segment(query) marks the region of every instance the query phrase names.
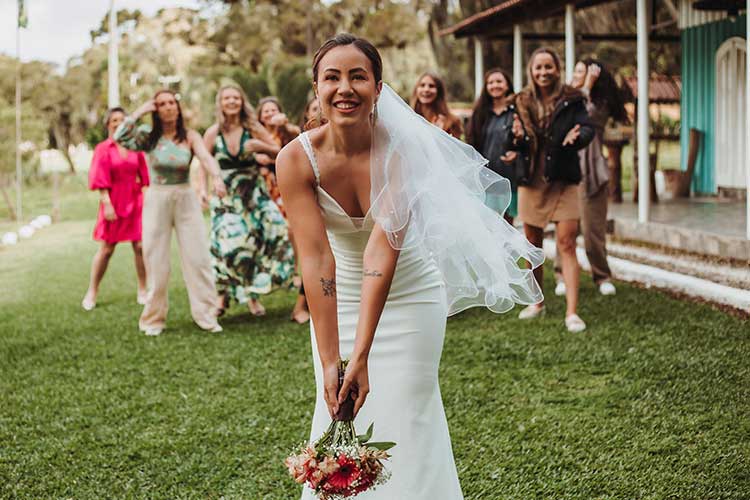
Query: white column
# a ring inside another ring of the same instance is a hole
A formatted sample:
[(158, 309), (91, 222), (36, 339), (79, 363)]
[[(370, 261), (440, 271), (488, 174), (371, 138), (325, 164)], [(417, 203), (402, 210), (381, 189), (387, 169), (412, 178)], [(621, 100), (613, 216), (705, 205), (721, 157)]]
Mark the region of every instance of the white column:
[(109, 23), (109, 44), (108, 67), (108, 107), (112, 108), (120, 105), (119, 88), (119, 71), (118, 48), (117, 15), (114, 5), (116, 0), (110, 0)]
[(574, 14), (574, 4), (566, 4), (565, 11), (565, 72), (566, 82), (570, 82), (573, 78), (573, 74), (576, 61), (575, 58), (575, 37)]
[(746, 63), (745, 67), (746, 71), (745, 79), (746, 83), (745, 98), (746, 104), (745, 123), (746, 135), (745, 148), (746, 158), (745, 162), (746, 168), (746, 237), (750, 241), (750, 0), (747, 0), (746, 11)]
[(648, 27), (647, 23), (648, 17), (647, 0), (637, 0), (637, 78), (638, 82), (637, 117), (638, 174), (638, 219), (641, 224), (649, 221), (650, 201), (650, 166), (649, 143), (649, 95), (648, 91), (649, 83), (648, 48)]
[(22, 160), (20, 148), (21, 140), (21, 133), (22, 129), (21, 124), (22, 103), (21, 96), (21, 69), (22, 67), (20, 49), (20, 26), (16, 26), (16, 54), (17, 58), (16, 63), (15, 100), (15, 149), (16, 177), (16, 220), (19, 227), (23, 225), (23, 210), (22, 199), (23, 179)]
[(474, 79), (475, 77), (475, 99), (480, 96), (484, 82), (484, 65), (481, 40), (475, 36), (474, 41), (475, 70)]
[(522, 36), (520, 24), (515, 24), (513, 28), (513, 73), (514, 91), (519, 92), (523, 87), (523, 59)]

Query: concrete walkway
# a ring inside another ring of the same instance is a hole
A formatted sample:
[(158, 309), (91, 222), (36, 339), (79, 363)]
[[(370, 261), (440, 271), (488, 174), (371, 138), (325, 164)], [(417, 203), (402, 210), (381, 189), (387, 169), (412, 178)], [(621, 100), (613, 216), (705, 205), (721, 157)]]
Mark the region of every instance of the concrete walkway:
[(609, 207), (608, 218), (613, 220), (613, 235), (618, 238), (639, 241), (679, 250), (705, 255), (742, 261), (750, 261), (750, 240), (745, 239), (746, 223), (746, 212), (745, 201), (723, 200), (716, 198), (692, 198), (688, 199), (663, 200), (651, 206), (650, 223), (640, 224), (637, 217), (638, 205), (630, 201), (617, 204), (611, 203)]

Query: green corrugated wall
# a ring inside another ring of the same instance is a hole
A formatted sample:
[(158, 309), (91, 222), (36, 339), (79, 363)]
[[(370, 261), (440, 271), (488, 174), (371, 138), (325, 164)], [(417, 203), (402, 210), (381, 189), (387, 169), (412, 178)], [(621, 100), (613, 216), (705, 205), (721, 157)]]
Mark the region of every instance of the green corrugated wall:
[(689, 128), (696, 128), (704, 132), (704, 140), (699, 153), (692, 184), (693, 191), (699, 193), (716, 193), (714, 169), (714, 143), (715, 83), (715, 53), (724, 41), (734, 36), (746, 37), (746, 15), (741, 15), (733, 21), (728, 19), (683, 30), (681, 35), (682, 47), (682, 78), (681, 127), (681, 159), (683, 171), (687, 166)]

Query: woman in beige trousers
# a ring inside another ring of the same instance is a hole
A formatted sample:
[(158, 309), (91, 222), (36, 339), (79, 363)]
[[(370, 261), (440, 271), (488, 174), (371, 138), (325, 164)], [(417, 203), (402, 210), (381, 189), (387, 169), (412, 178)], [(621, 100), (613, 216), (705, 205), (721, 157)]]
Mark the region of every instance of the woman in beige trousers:
[[(151, 185), (145, 196), (143, 212), (143, 249), (148, 279), (148, 297), (139, 321), (139, 327), (147, 336), (159, 335), (165, 327), (168, 308), (168, 289), (170, 270), (170, 253), (172, 229), (176, 232), (179, 245), (182, 271), (188, 293), (192, 317), (201, 329), (213, 332), (223, 331), (216, 318), (217, 295), (210, 258), (207, 231), (197, 196), (189, 184), (190, 165), (193, 155), (197, 156), (207, 173), (213, 177), (213, 186), (217, 195), (224, 196), (226, 191), (217, 163), (206, 148), (199, 133), (185, 128), (179, 102), (170, 90), (162, 90), (123, 122), (115, 133), (114, 139), (128, 148), (147, 152), (150, 171)], [(153, 126), (137, 125), (138, 117), (151, 112)]]

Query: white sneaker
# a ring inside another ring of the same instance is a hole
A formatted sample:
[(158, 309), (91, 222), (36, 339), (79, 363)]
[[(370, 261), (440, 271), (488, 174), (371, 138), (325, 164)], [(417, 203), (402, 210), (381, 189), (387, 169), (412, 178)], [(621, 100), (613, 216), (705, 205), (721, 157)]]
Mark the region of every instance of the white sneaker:
[(142, 292), (144, 293), (137, 293), (137, 304), (141, 305), (145, 305), (147, 301), (147, 296), (148, 296), (147, 292)]
[(558, 281), (555, 288), (554, 292), (556, 296), (565, 296), (566, 294), (566, 286), (564, 281)]
[(612, 282), (608, 281), (603, 281), (599, 286), (599, 291), (601, 295), (609, 296), (610, 295), (615, 295), (616, 293), (616, 289)]
[(143, 333), (147, 336), (157, 336), (161, 334), (163, 330), (160, 328), (153, 327), (151, 328), (146, 328)]
[(539, 317), (545, 313), (545, 305), (534, 304), (526, 307), (519, 313), (518, 318), (523, 320), (528, 319), (533, 319)]
[(223, 328), (219, 325), (217, 323), (217, 325), (209, 330), (208, 331), (212, 333), (219, 333), (223, 332)]
[(568, 331), (574, 333), (580, 333), (586, 329), (586, 325), (584, 321), (576, 314), (572, 314), (565, 317), (565, 325)]
[(84, 298), (81, 303), (81, 307), (86, 311), (90, 311), (94, 309), (96, 306), (96, 302), (88, 300), (89, 299)]

